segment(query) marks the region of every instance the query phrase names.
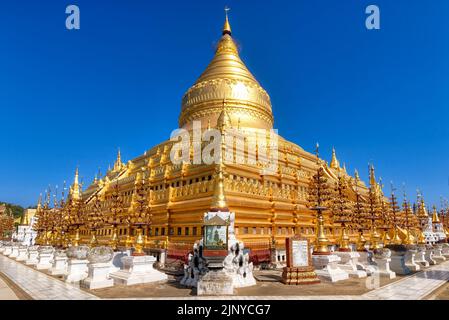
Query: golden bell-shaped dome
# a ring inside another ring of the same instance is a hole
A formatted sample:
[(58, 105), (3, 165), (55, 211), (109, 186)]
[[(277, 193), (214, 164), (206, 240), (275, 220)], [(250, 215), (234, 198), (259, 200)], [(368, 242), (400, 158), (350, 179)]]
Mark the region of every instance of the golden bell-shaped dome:
[(179, 119), (179, 126), (188, 129), (192, 127), (193, 121), (201, 121), (203, 128), (207, 127), (209, 121), (214, 127), (223, 108), (223, 101), (226, 100), (226, 110), (230, 117), (232, 123), (239, 123), (243, 127), (263, 129), (271, 129), (273, 125), (273, 118), (270, 98), (239, 57), (238, 48), (231, 35), (231, 29), (227, 15), (221, 38), (218, 44), (214, 57), (206, 69), (196, 82), (185, 94), (182, 100), (182, 110)]

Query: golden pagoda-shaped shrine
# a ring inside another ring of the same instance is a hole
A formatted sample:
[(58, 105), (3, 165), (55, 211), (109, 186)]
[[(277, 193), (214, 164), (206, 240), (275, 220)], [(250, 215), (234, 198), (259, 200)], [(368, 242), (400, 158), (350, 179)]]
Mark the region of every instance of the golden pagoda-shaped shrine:
[[(327, 179), (333, 183), (341, 177), (347, 181), (349, 200), (356, 201), (356, 188), (363, 198), (367, 199), (368, 189), (363, 182), (348, 175), (345, 166), (341, 167), (334, 148), (330, 165), (295, 144), (277, 135), (277, 169), (270, 173), (264, 173), (260, 149), (264, 142), (255, 138), (255, 163), (195, 164), (184, 162), (176, 165), (171, 161), (170, 154), (174, 141), (167, 140), (124, 164), (119, 150), (113, 167), (108, 170), (104, 176), (99, 176), (84, 190), (80, 187), (77, 170), (74, 183), (70, 190), (70, 198), (83, 200), (85, 214), (100, 207), (106, 215), (110, 213), (114, 204), (112, 194), (117, 188), (123, 207), (121, 211), (123, 215), (132, 215), (131, 209), (136, 207), (134, 192), (137, 177), (145, 176), (147, 195), (146, 207), (151, 218), (143, 231), (145, 250), (168, 250), (168, 256), (183, 258), (194, 242), (202, 237), (203, 216), (213, 205), (220, 205), (224, 196), (229, 210), (235, 213), (235, 236), (245, 243), (245, 247), (251, 249), (251, 254), (256, 261), (270, 260), (270, 251), (276, 249), (281, 257), (285, 246), (285, 238), (298, 233), (314, 241), (316, 224), (314, 212), (307, 208), (307, 189), (309, 181), (319, 166), (323, 166)], [(194, 129), (195, 123), (200, 123), (202, 129), (213, 128), (221, 130), (225, 127), (234, 129), (246, 139), (254, 132), (273, 129), (273, 117), (270, 96), (250, 72), (240, 57), (238, 48), (232, 36), (231, 27), (227, 15), (221, 37), (211, 62), (193, 85), (183, 96), (178, 126), (190, 132)], [(108, 243), (116, 228), (118, 240), (123, 247), (134, 242), (135, 230), (123, 216), (119, 225), (106, 225), (95, 233), (100, 243)], [(339, 224), (333, 222), (325, 211), (324, 216), (324, 233), (333, 244), (341, 237)], [(381, 188), (374, 178), (374, 167), (370, 167), (370, 183), (372, 191), (383, 196)], [(88, 244), (90, 237), (88, 227), (80, 226), (82, 241)], [(356, 242), (359, 236), (357, 229), (349, 231), (350, 242)], [(249, 149), (243, 149), (243, 155), (248, 156)], [(190, 159), (193, 160), (194, 153), (190, 147)], [(365, 237), (369, 238), (369, 229)]]

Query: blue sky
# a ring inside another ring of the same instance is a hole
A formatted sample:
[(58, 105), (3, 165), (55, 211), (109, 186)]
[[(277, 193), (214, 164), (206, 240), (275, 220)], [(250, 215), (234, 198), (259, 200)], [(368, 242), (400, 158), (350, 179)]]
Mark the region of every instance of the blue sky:
[[(428, 202), (438, 204), (440, 196), (449, 197), (449, 58), (449, 2), (445, 0), (397, 0), (231, 1), (117, 1), (41, 1), (1, 1), (0, 8), (0, 104), (2, 119), (0, 127), (0, 200), (28, 206), (36, 203), (38, 196), (49, 185), (62, 184), (63, 179), (71, 182), (77, 164), (85, 182), (90, 182), (100, 166), (103, 172), (114, 161), (117, 147), (121, 147), (123, 159), (130, 160), (168, 137), (176, 127), (182, 96), (206, 67), (211, 58), (223, 24), (223, 7), (231, 7), (230, 18), (234, 37), (240, 45), (242, 59), (271, 96), (276, 127), (281, 135), (310, 151), (320, 142), (322, 156), (329, 160), (332, 146), (336, 146), (338, 157), (352, 173), (356, 167), (366, 180), (368, 161), (375, 164), (377, 176), (382, 176), (386, 185), (392, 180), (399, 189), (404, 181), (410, 198), (415, 198), (416, 187), (421, 188)], [(381, 12), (381, 31), (368, 31), (365, 27), (365, 8), (370, 4), (379, 5)], [(81, 12), (81, 30), (65, 30), (65, 7), (70, 4), (78, 5)]]

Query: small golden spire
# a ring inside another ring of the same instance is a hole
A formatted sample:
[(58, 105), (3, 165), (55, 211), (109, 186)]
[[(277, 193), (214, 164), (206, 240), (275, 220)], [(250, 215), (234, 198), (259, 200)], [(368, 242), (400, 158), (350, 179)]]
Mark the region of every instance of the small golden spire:
[(114, 166), (114, 171), (118, 171), (118, 170), (122, 169), (123, 164), (121, 160), (121, 155), (120, 148), (118, 148), (116, 163), (115, 161)]
[(41, 210), (40, 209), (42, 205), (42, 193), (40, 193), (37, 206), (37, 210)]
[(224, 168), (223, 164), (220, 162), (217, 167), (216, 174), (217, 172), (214, 182), (214, 193), (212, 198), (211, 209), (212, 210), (228, 211), (224, 188), (224, 176), (223, 172)]
[(213, 211), (229, 211), (227, 205), (224, 188), (224, 164), (225, 142), (225, 131), (226, 127), (230, 121), (228, 116), (225, 110), (226, 102), (224, 98), (223, 103), (223, 110), (220, 115), (217, 121), (217, 126), (221, 132), (221, 148), (219, 156), (219, 162), (216, 168), (216, 173), (214, 181), (214, 193), (212, 198), (211, 209)]
[(371, 163), (369, 166), (369, 171), (370, 185), (372, 186), (376, 186), (375, 170), (373, 165)]
[(334, 147), (333, 146), (332, 153), (332, 157), (330, 165), (331, 168), (335, 169), (339, 169), (340, 167), (339, 161), (338, 160), (336, 156), (336, 152)]
[(360, 177), (357, 169), (355, 169), (355, 175), (354, 173), (355, 179), (356, 181), (360, 181)]
[(441, 222), (440, 221), (437, 210), (436, 206), (434, 204), (433, 209), (432, 222), (433, 224), (437, 224)]
[(231, 27), (228, 18), (228, 11), (231, 9), (227, 7), (225, 7), (225, 22), (223, 28), (222, 34), (224, 35), (227, 34), (231, 35)]
[(81, 193), (79, 181), (79, 170), (77, 166), (75, 173), (74, 182), (70, 189), (71, 197), (74, 199), (80, 199), (81, 195)]
[(425, 203), (424, 198), (420, 190), (417, 190), (418, 206), (418, 216), (422, 218), (428, 218), (429, 216), (426, 207)]
[(75, 173), (74, 184), (74, 185), (78, 185), (79, 183), (79, 170), (77, 166)]

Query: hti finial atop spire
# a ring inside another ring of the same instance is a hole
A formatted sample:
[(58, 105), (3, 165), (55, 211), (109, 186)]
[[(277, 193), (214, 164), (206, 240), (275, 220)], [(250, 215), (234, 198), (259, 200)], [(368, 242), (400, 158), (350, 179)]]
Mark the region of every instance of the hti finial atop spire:
[(224, 24), (222, 33), (223, 35), (227, 34), (231, 35), (231, 27), (228, 18), (228, 12), (230, 9), (230, 8), (226, 6), (224, 10), (225, 10), (225, 22)]
[(79, 183), (79, 172), (78, 165), (76, 168), (74, 180), (74, 185), (78, 185)]

